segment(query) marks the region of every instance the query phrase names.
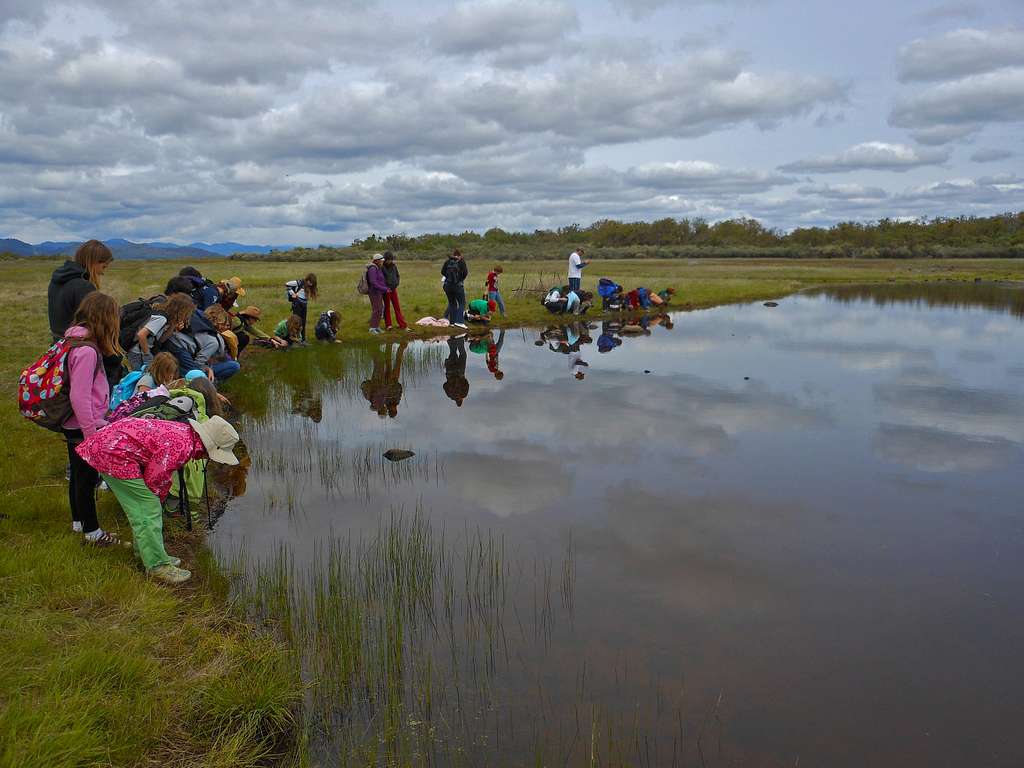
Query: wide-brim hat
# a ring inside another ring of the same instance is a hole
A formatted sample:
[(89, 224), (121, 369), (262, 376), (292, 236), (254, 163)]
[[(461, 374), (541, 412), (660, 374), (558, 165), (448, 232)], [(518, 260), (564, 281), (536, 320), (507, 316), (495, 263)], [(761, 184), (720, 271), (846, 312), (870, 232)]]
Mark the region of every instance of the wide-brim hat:
[(239, 312), (238, 314), (253, 318), (254, 319), (259, 319), (261, 316), (261, 311), (258, 307), (254, 306), (248, 306)]
[(240, 296), (244, 296), (246, 292), (242, 285), (242, 281), (240, 277), (236, 276), (234, 276), (222, 282), (231, 288), (232, 292)]
[(232, 451), (239, 439), (237, 431), (225, 420), (219, 416), (214, 416), (202, 423), (190, 419), (189, 423), (199, 435), (210, 459), (217, 462), (229, 465), (237, 465), (239, 461)]

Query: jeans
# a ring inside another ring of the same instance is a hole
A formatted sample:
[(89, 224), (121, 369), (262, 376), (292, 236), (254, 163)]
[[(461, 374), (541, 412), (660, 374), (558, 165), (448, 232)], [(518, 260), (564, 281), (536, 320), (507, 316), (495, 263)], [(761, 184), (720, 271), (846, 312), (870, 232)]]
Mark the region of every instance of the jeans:
[(240, 368), (240, 364), (234, 360), (226, 360), (224, 361), (210, 364), (210, 368), (213, 370), (216, 381), (221, 382), (225, 381), (238, 372)]
[(503, 317), (505, 314), (505, 306), (501, 295), (499, 291), (490, 291), (488, 294), (489, 298), (495, 302), (500, 313)]
[(400, 306), (397, 288), (388, 291), (383, 297), (384, 311), (384, 323), (386, 328), (390, 328), (392, 324), (391, 315), (391, 308), (394, 307), (395, 316), (395, 320), (399, 328), (406, 328), (407, 324), (403, 316)]
[(570, 290), (574, 292), (579, 293), (581, 288), (581, 278), (577, 278), (569, 277), (568, 280)]
[(464, 323), (464, 316), (466, 304), (465, 290), (463, 285), (454, 286), (450, 287), (446, 285), (444, 289), (446, 297), (448, 301), (448, 311), (447, 315), (449, 320), (452, 324), (460, 324)]
[(84, 534), (99, 529), (96, 510), (95, 490), (98, 483), (98, 472), (82, 459), (74, 449), (85, 439), (81, 430), (63, 430), (67, 441), (68, 456), (70, 465), (69, 490), (69, 499), (72, 521), (81, 522)]
[(385, 294), (375, 291), (371, 289), (368, 295), (371, 305), (372, 310), (368, 328), (374, 329), (379, 327), (380, 321), (384, 311)]

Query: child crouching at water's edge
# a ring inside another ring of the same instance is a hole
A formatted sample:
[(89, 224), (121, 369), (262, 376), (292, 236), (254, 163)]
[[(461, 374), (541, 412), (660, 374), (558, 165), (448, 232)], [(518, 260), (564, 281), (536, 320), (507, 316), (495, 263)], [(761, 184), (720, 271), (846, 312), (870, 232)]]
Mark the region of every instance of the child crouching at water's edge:
[(162, 502), (171, 488), (173, 474), (191, 460), (208, 458), (226, 464), (239, 463), (232, 451), (239, 436), (232, 426), (218, 415), (203, 423), (194, 420), (184, 423), (155, 419), (125, 418), (95, 433), (76, 448), (77, 455), (102, 476), (120, 504), (132, 528), (136, 550), (148, 573), (159, 580), (172, 584), (182, 583), (191, 577), (190, 571), (180, 568), (180, 560), (169, 555), (164, 548)]

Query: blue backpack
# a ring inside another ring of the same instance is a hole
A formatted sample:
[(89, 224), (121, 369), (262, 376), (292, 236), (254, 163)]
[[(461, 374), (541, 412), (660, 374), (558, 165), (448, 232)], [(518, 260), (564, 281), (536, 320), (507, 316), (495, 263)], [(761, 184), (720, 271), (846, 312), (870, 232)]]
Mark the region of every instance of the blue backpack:
[(111, 394), (109, 408), (111, 411), (118, 407), (121, 403), (133, 396), (136, 386), (144, 373), (145, 367), (141, 370), (137, 371), (133, 371), (124, 376), (114, 387)]

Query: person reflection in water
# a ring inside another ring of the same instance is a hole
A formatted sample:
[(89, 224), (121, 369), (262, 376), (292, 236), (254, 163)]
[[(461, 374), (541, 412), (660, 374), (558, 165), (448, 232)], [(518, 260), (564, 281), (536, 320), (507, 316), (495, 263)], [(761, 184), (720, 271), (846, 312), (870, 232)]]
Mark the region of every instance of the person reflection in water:
[(444, 363), (446, 380), (443, 386), (444, 393), (460, 407), (469, 394), (469, 382), (465, 375), (467, 360), (467, 355), (464, 335), (456, 338), (449, 338), (447, 342), (449, 347), (449, 354)]
[(397, 353), (392, 357), (395, 344), (391, 342), (382, 346), (374, 356), (371, 377), (361, 384), (361, 390), (370, 407), (381, 418), (396, 418), (403, 391), (401, 380), (401, 369), (407, 342), (398, 345)]
[(491, 335), (488, 336), (487, 365), (488, 370), (498, 382), (503, 379), (504, 375), (499, 366), (499, 355), (503, 345), (505, 336), (505, 330), (500, 328), (496, 344)]

